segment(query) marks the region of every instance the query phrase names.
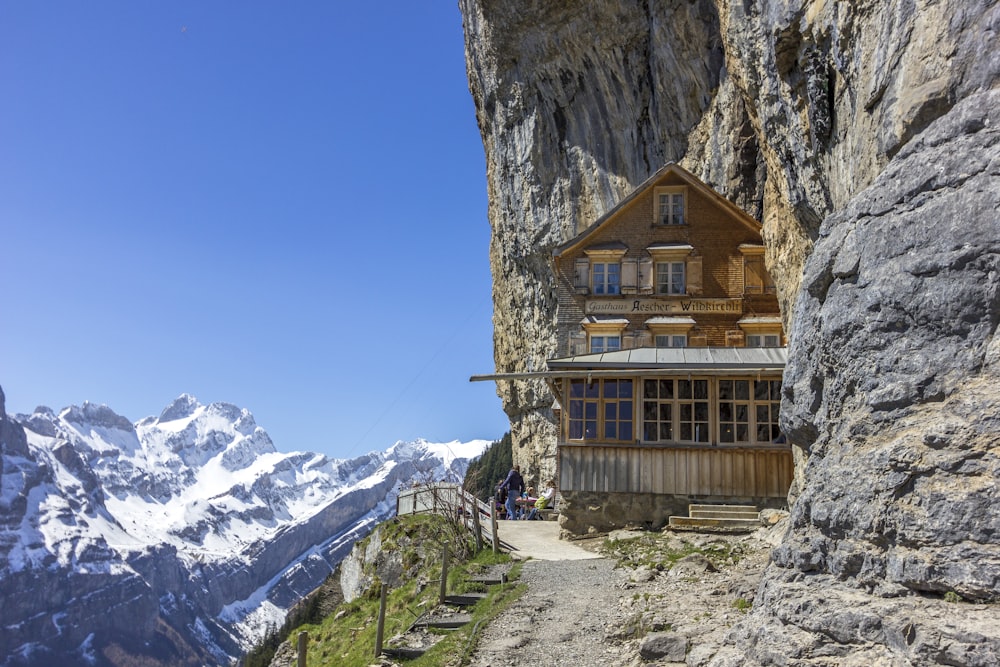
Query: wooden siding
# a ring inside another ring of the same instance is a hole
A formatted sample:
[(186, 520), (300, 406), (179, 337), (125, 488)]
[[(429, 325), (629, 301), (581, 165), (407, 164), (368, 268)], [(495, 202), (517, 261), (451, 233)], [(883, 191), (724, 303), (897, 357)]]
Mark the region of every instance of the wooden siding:
[(559, 449), (559, 489), (564, 492), (575, 491), (671, 494), (728, 497), (786, 497), (792, 481), (793, 467), (791, 451), (786, 449), (704, 448), (664, 448), (617, 446), (579, 446), (561, 445)]

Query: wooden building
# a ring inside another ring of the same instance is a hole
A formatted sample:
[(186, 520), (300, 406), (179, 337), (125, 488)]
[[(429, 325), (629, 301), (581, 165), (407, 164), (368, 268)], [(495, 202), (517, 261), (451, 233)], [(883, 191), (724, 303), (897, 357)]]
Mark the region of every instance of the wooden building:
[(792, 457), (778, 426), (782, 373), (786, 359), (785, 341), (773, 283), (765, 270), (760, 224), (681, 167), (669, 163), (583, 232), (556, 249), (553, 258), (558, 294), (557, 337), (559, 356), (549, 360), (545, 375), (559, 401), (558, 479), (568, 523), (601, 529), (631, 523), (659, 526), (672, 514), (685, 514), (689, 502), (750, 503), (760, 506), (783, 505), (792, 479)]

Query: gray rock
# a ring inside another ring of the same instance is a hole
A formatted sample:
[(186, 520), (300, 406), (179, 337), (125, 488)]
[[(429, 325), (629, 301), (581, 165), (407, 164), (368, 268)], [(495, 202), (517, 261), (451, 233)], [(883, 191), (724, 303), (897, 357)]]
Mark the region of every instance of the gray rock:
[(665, 660), (675, 662), (681, 662), (685, 660), (689, 642), (687, 637), (670, 632), (648, 634), (641, 642), (639, 649), (640, 656), (645, 660)]

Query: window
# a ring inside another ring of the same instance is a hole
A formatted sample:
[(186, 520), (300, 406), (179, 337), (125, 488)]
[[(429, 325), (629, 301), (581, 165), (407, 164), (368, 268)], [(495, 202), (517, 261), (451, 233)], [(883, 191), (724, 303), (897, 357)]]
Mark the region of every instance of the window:
[(746, 347), (753, 348), (764, 348), (779, 347), (781, 346), (780, 341), (781, 338), (779, 334), (748, 334), (746, 337)]
[(656, 293), (666, 295), (685, 295), (685, 262), (656, 262)]
[(656, 223), (662, 225), (682, 225), (686, 224), (685, 206), (685, 199), (683, 188), (656, 188)]
[(618, 263), (604, 262), (596, 262), (592, 264), (591, 270), (593, 283), (593, 294), (598, 295), (616, 295), (621, 293), (621, 265)]
[(710, 443), (709, 379), (645, 379), (643, 383), (643, 439), (648, 442), (661, 442)]
[(684, 334), (659, 334), (655, 336), (654, 343), (656, 348), (682, 348), (687, 346), (687, 336)]
[(621, 337), (619, 334), (611, 335), (598, 335), (592, 334), (590, 337), (590, 353), (594, 354), (617, 351), (621, 349)]
[(634, 410), (633, 381), (629, 379), (604, 379), (590, 382), (583, 380), (571, 380), (569, 394), (568, 436), (570, 440), (582, 440), (595, 439), (619, 441), (633, 441), (633, 414)]
[(748, 443), (750, 439), (750, 416), (751, 412), (750, 397), (750, 379), (734, 380), (719, 380), (719, 404), (718, 408), (719, 426), (719, 443)]
[(754, 396), (756, 427), (756, 441), (761, 442), (773, 443), (780, 441), (781, 434), (779, 426), (779, 412), (781, 396), (781, 380), (754, 380)]

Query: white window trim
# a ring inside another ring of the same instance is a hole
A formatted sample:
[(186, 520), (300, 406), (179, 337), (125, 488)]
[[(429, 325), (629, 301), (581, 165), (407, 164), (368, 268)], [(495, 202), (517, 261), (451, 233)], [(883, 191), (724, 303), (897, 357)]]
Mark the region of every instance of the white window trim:
[[(654, 188), (653, 208), (654, 222), (655, 226), (682, 226), (687, 225), (689, 220), (688, 213), (688, 188), (685, 186), (662, 186)], [(680, 195), (682, 202), (682, 222), (673, 222), (673, 196)], [(664, 217), (661, 210), (661, 197), (666, 195), (671, 195), (670, 204), (671, 209), (668, 214), (669, 222), (663, 222)]]

